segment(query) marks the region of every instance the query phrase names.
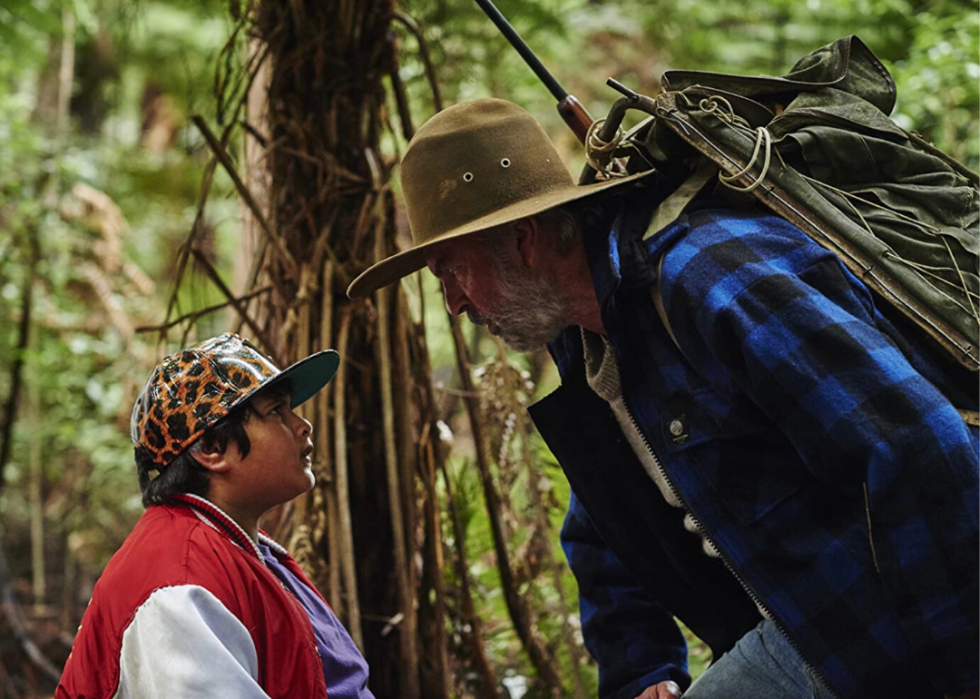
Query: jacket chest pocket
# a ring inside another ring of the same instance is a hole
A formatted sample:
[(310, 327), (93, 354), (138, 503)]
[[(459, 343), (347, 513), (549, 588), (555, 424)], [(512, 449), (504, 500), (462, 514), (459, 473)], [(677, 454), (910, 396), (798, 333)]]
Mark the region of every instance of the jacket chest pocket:
[(741, 401), (724, 400), (708, 388), (691, 394), (679, 395), (666, 403), (659, 426), (664, 443), (669, 451), (678, 456), (681, 468), (688, 470), (699, 482), (698, 492), (713, 499), (718, 508), (730, 512), (739, 522), (752, 523), (762, 519), (800, 489), (806, 479), (806, 470), (788, 440), (755, 406)]
[(684, 452), (706, 443), (735, 442), (746, 439), (769, 439), (771, 424), (756, 406), (743, 396), (720, 394), (710, 387), (703, 386), (694, 390), (678, 391), (661, 404), (659, 429), (665, 444), (671, 452)]

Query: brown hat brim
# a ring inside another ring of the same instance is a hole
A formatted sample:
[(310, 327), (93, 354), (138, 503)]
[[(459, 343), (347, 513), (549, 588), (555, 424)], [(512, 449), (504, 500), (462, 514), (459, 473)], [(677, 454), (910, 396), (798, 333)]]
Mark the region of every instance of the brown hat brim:
[(347, 291), (348, 297), (355, 300), (421, 269), (426, 263), (426, 252), (435, 245), (541, 213), (548, 210), (637, 180), (651, 174), (653, 169), (625, 177), (583, 186), (573, 185), (558, 188), (515, 203), (469, 222), (465, 225), (452, 229), (374, 264), (357, 277), (350, 285)]

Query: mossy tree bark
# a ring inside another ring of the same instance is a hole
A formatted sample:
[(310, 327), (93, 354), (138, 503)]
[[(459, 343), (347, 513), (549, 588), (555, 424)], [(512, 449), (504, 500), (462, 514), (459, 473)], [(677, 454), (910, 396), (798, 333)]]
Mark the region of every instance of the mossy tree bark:
[(263, 328), (274, 353), (285, 365), (324, 347), (337, 348), (344, 362), (332, 386), (303, 408), (314, 427), (316, 489), (280, 514), (277, 528), (347, 626), (371, 666), (371, 688), (377, 696), (442, 699), (447, 696), (442, 557), (438, 515), (432, 484), (435, 471), (422, 435), (433, 433), (432, 393), (417, 386), (430, 374), (413, 366), (426, 358), (416, 347), (421, 334), (405, 315), (401, 288), (387, 288), (366, 301), (349, 302), (344, 291), (353, 275), (372, 261), (394, 251), (394, 199), (388, 183), (392, 163), (385, 160), (379, 145), (384, 129), (385, 79), (393, 60), (390, 24), (394, 9), (392, 0), (268, 1), (254, 6), (254, 35), (269, 55), (263, 123), (251, 126), (249, 138), (262, 145), (268, 197), (262, 259), (252, 287), (272, 283), (272, 302), (249, 310)]

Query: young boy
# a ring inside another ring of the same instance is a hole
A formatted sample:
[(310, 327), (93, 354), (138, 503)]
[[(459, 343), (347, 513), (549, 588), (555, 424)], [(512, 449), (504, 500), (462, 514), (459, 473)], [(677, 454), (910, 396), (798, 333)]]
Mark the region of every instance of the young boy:
[(263, 697), (371, 699), (366, 662), (334, 614), (291, 556), (257, 528), (261, 515), (313, 488), (311, 424), (293, 411), (330, 381), (340, 363), (336, 352), (326, 349), (280, 371), (252, 346), (234, 334), (224, 334), (164, 359), (151, 375), (136, 402), (130, 422), (145, 513), (101, 576), (78, 632), (56, 698), (258, 698)]

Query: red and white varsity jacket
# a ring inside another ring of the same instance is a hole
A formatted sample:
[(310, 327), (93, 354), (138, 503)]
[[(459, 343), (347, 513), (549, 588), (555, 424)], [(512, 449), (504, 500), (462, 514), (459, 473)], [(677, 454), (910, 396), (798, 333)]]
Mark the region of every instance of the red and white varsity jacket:
[[(149, 507), (118, 552), (111, 559), (94, 590), (55, 695), (56, 699), (147, 699), (282, 698), (327, 699), (321, 659), (310, 620), (299, 602), (267, 567), (252, 539), (233, 521), (207, 501), (193, 496), (181, 496), (182, 505)], [(314, 589), (292, 557), (271, 540), (263, 539), (289, 569)]]

